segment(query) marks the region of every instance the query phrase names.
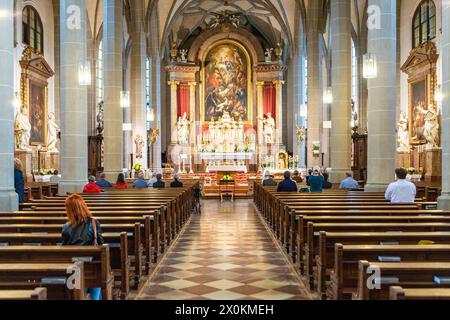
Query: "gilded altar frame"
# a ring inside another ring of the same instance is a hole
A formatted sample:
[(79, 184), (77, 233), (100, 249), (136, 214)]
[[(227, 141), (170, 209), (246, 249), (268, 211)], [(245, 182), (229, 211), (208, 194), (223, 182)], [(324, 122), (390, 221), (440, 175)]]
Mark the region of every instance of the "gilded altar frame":
[(201, 70), (200, 75), (201, 79), (200, 100), (200, 119), (203, 124), (208, 124), (209, 122), (205, 121), (206, 117), (205, 113), (206, 101), (206, 78), (205, 61), (211, 51), (218, 46), (223, 45), (232, 45), (237, 47), (242, 50), (246, 58), (247, 62), (247, 90), (248, 94), (247, 101), (247, 121), (244, 123), (248, 125), (253, 125), (253, 76), (252, 59), (249, 53), (247, 48), (237, 41), (229, 39), (224, 39), (215, 42), (208, 47), (205, 53), (201, 59)]

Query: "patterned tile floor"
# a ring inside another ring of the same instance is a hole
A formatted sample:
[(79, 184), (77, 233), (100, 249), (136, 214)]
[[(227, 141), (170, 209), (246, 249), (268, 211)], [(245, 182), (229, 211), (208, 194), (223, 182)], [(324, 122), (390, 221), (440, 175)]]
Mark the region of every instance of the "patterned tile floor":
[(285, 300), (292, 299), (297, 300), (308, 299), (307, 290), (299, 280), (268, 232), (254, 209), (251, 200), (239, 200), (222, 204), (217, 200), (207, 200), (203, 202), (202, 216), (194, 216), (184, 232), (160, 264), (154, 274), (140, 293), (137, 299), (192, 300)]

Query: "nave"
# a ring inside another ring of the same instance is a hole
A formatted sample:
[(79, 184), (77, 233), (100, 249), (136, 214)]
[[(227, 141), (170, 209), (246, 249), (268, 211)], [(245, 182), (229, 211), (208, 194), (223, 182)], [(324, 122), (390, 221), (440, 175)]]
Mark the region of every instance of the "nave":
[(162, 261), (136, 299), (179, 300), (303, 300), (311, 298), (292, 266), (280, 249), (263, 223), (250, 200), (238, 200), (234, 203), (228, 202), (222, 203), (218, 200), (204, 200), (203, 205), (203, 211), (201, 215), (193, 215), (191, 221)]

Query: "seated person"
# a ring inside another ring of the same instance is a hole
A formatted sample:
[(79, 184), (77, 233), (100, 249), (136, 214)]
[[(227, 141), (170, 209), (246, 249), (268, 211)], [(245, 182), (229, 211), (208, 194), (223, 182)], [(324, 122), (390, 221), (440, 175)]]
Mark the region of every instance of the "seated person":
[(88, 183), (84, 188), (83, 191), (83, 193), (99, 193), (102, 191), (100, 187), (96, 184), (96, 180), (94, 176), (90, 176), (88, 179), (89, 182)]
[(357, 181), (353, 179), (352, 174), (353, 173), (347, 172), (346, 174), (346, 178), (342, 181), (339, 188), (342, 189), (358, 189), (359, 187), (359, 185)]
[(308, 182), (309, 180), (310, 191), (313, 192), (321, 192), (323, 191), (323, 187), (324, 177), (320, 175), (319, 170), (315, 169), (317, 170), (314, 170), (312, 175), (310, 176)]
[(297, 192), (298, 190), (296, 182), (291, 179), (291, 175), (290, 171), (286, 171), (284, 174), (284, 177), (285, 179), (279, 183), (277, 190), (277, 192)]
[(332, 189), (333, 186), (331, 182), (329, 182), (329, 174), (325, 172), (326, 173), (323, 173), (324, 182), (323, 183), (323, 189)]
[(277, 182), (274, 180), (274, 176), (272, 175), (268, 172), (267, 171), (263, 180), (263, 186), (277, 186)]
[(111, 183), (106, 179), (106, 175), (105, 173), (101, 173), (99, 177), (99, 181), (98, 179), (96, 183), (100, 188), (106, 189), (104, 188), (111, 188), (113, 187)]
[(149, 187), (153, 187), (153, 185), (156, 181), (157, 183), (157, 180), (155, 176), (154, 177), (153, 173), (150, 172), (149, 174), (150, 180), (148, 181), (148, 185)]
[(303, 181), (303, 179), (300, 174), (298, 170), (295, 170), (293, 173), (292, 180), (293, 180), (298, 183), (302, 183)]
[(183, 183), (180, 181), (179, 180), (179, 175), (177, 174), (174, 175), (174, 180), (171, 182), (170, 187), (173, 188), (181, 188), (183, 187)]
[(157, 181), (153, 184), (153, 188), (165, 188), (165, 184), (163, 180), (162, 182), (162, 174), (157, 174), (156, 177)]
[(142, 189), (148, 188), (148, 182), (144, 179), (145, 177), (144, 172), (140, 171), (138, 175), (138, 179), (133, 183), (133, 188)]
[(121, 172), (118, 176), (117, 181), (115, 185), (115, 188), (118, 189), (128, 189), (128, 185), (125, 180), (125, 175), (122, 173)]
[(416, 186), (411, 182), (406, 180), (407, 175), (407, 171), (403, 168), (399, 168), (395, 170), (397, 181), (390, 184), (387, 189), (385, 193), (385, 198), (392, 203), (403, 203), (407, 204), (411, 203), (412, 205), (415, 201), (416, 193)]
[(313, 175), (313, 171), (314, 170), (310, 169), (309, 168), (308, 173), (306, 177), (306, 182), (309, 187), (309, 178)]

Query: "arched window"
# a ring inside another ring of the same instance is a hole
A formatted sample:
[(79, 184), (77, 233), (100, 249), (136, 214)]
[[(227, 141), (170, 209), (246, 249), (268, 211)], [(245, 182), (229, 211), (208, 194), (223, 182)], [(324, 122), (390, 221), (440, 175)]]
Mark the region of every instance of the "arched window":
[(35, 9), (31, 6), (27, 6), (23, 9), (22, 18), (22, 28), (23, 32), (22, 37), (24, 43), (33, 48), (40, 53), (44, 53), (44, 44), (43, 27), (42, 22), (39, 15)]
[(104, 98), (104, 83), (103, 68), (104, 70), (103, 61), (103, 41), (100, 41), (99, 46), (97, 51), (96, 68), (96, 99), (97, 103), (100, 103)]
[(416, 11), (414, 15), (413, 22), (413, 47), (415, 48), (435, 38), (436, 36), (436, 8), (434, 2), (431, 0), (423, 0), (420, 4)]

